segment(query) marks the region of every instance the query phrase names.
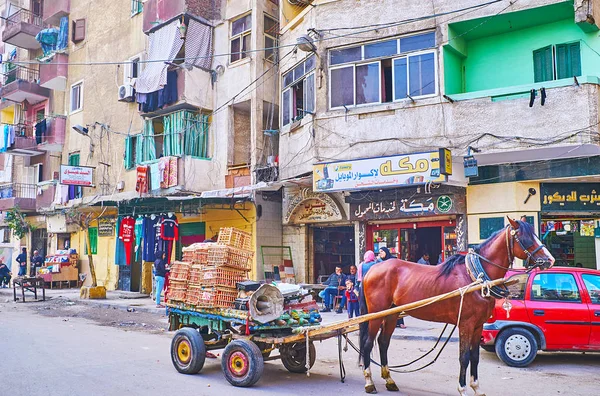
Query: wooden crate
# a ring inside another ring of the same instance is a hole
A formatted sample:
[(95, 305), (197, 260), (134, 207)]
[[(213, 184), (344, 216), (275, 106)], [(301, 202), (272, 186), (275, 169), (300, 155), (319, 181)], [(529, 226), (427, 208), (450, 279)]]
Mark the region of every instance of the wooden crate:
[(213, 244), (215, 245), (210, 246), (208, 252), (208, 266), (215, 267), (228, 267), (248, 271), (251, 269), (251, 263), (253, 256), (253, 252), (246, 250), (240, 249), (225, 245)]
[(206, 287), (219, 287), (236, 288), (237, 283), (247, 280), (247, 271), (224, 267), (203, 267), (202, 274), (201, 286)]
[(193, 264), (191, 267), (189, 274), (188, 282), (190, 285), (199, 286), (203, 279), (203, 275), (202, 272), (203, 268), (202, 266), (197, 264)]
[(197, 308), (228, 308), (233, 307), (235, 299), (237, 298), (238, 293), (236, 289), (220, 287), (214, 287), (210, 288), (194, 286), (189, 286), (186, 295), (186, 303)]
[(252, 250), (252, 236), (251, 234), (232, 227), (226, 227), (220, 229), (217, 243), (240, 249), (248, 250)]
[(189, 278), (190, 269), (192, 265), (191, 263), (183, 261), (175, 261), (170, 266), (170, 274), (169, 279), (172, 280), (187, 281)]
[(166, 299), (169, 301), (185, 302), (188, 285), (187, 281), (174, 280), (170, 278), (168, 291)]

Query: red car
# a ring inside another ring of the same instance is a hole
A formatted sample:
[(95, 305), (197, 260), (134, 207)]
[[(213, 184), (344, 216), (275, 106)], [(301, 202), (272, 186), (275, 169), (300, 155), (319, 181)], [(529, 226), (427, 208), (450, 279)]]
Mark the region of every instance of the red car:
[(481, 345), (484, 350), (494, 352), (507, 365), (515, 367), (524, 367), (530, 364), (536, 356), (538, 350), (547, 351), (600, 351), (600, 271), (583, 268), (561, 267), (554, 267), (543, 271), (536, 270), (528, 274), (510, 271), (506, 277), (515, 276), (521, 281), (510, 287), (512, 308), (508, 316), (503, 306), (504, 300), (497, 300), (492, 316), (484, 326)]

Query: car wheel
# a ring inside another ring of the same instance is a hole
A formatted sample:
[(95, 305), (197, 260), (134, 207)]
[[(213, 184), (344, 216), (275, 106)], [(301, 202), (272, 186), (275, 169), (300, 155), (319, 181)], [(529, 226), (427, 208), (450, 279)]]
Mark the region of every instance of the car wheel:
[(493, 345), (481, 345), (481, 347), (484, 351), (489, 352), (495, 352), (495, 346)]
[(498, 357), (506, 364), (513, 367), (526, 367), (535, 359), (538, 348), (538, 343), (534, 336), (529, 330), (522, 328), (509, 328), (500, 333), (496, 341), (495, 350)]

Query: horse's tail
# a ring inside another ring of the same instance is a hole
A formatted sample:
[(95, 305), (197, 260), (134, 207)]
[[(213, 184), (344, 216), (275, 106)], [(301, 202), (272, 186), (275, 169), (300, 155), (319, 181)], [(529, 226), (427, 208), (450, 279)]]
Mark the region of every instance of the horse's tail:
[[(368, 338), (368, 328), (370, 322), (366, 321), (359, 324), (359, 364), (363, 356), (364, 348)], [(359, 306), (360, 314), (364, 315), (368, 313), (368, 308), (366, 302), (366, 298), (364, 288), (361, 283), (359, 301)]]

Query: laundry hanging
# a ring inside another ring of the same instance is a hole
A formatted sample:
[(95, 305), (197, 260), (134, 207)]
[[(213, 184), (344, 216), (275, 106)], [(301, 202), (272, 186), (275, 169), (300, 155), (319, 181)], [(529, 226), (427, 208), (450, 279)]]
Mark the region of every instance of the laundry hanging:
[(149, 93), (157, 91), (167, 84), (167, 62), (172, 62), (175, 58), (183, 45), (184, 41), (181, 37), (179, 27), (180, 21), (176, 20), (157, 30), (149, 35), (149, 46), (146, 66), (137, 79), (135, 86), (136, 91), (140, 93)]
[(60, 22), (60, 26), (57, 43), (56, 46), (57, 50), (64, 50), (68, 47), (69, 27), (69, 17), (65, 16), (61, 18)]
[(213, 49), (212, 46), (212, 28), (209, 26), (192, 19), (190, 19), (185, 42), (185, 62), (186, 66), (195, 66), (207, 70), (211, 70)]
[(131, 266), (132, 253), (132, 249), (135, 238), (135, 218), (128, 216), (122, 219), (121, 222), (119, 232), (119, 237), (123, 242), (125, 253), (126, 264)]

